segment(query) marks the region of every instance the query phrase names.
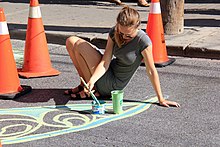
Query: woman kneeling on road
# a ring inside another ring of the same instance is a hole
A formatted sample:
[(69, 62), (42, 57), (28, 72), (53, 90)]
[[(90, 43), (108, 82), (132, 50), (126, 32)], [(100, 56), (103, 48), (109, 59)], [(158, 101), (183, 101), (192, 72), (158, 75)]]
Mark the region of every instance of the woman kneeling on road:
[[(66, 47), (73, 63), (80, 77), (81, 77), (86, 81), (88, 86), (91, 90), (95, 90), (94, 94), (98, 97), (100, 96), (103, 97), (110, 96), (112, 90), (120, 90), (124, 89), (129, 82), (132, 77), (137, 69), (140, 65), (143, 60), (145, 62), (147, 74), (149, 77), (159, 100), (159, 104), (163, 106), (169, 107), (169, 105), (179, 107), (180, 105), (176, 102), (165, 100), (162, 95), (158, 74), (154, 64), (152, 53), (152, 44), (150, 39), (145, 32), (138, 28), (140, 24), (140, 15), (135, 9), (125, 6), (119, 13), (117, 17), (117, 22), (115, 26), (110, 29), (107, 43), (104, 54), (95, 46), (88, 42), (80, 38), (73, 36), (68, 38), (66, 42)], [(83, 88), (83, 83), (81, 82), (78, 86), (72, 89), (66, 91), (63, 93), (71, 95), (72, 99), (77, 98), (87, 98), (89, 95), (88, 90)]]

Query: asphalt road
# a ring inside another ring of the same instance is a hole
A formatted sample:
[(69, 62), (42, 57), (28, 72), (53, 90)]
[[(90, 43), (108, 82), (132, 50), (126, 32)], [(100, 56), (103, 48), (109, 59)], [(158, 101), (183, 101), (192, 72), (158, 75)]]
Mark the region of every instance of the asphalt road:
[[(173, 64), (163, 68), (158, 68), (163, 93), (171, 100), (177, 101), (181, 104), (181, 108), (167, 108), (159, 106), (155, 104), (154, 91), (146, 75), (145, 67), (140, 66), (138, 70), (133, 78), (125, 89), (124, 103), (125, 105), (124, 110), (133, 110), (127, 111), (122, 115), (115, 115), (111, 113), (111, 101), (105, 101), (109, 104), (108, 108), (109, 112), (104, 115), (97, 116), (91, 115), (89, 107), (91, 100), (70, 100), (68, 96), (63, 95), (64, 89), (77, 86), (79, 82), (79, 78), (68, 56), (65, 46), (49, 44), (50, 55), (53, 67), (61, 72), (60, 76), (26, 79), (20, 79), (21, 85), (28, 85), (33, 88), (32, 92), (15, 100), (0, 100), (0, 136), (3, 146), (14, 146), (18, 147), (31, 146), (35, 147), (50, 146), (150, 146), (206, 146), (215, 147), (220, 146), (220, 105), (219, 101), (220, 91), (220, 61), (216, 60), (176, 57), (176, 61)], [(12, 40), (13, 47), (14, 51), (22, 53), (24, 46), (24, 41)], [(16, 59), (18, 66), (22, 65), (18, 63), (20, 57), (16, 54)]]

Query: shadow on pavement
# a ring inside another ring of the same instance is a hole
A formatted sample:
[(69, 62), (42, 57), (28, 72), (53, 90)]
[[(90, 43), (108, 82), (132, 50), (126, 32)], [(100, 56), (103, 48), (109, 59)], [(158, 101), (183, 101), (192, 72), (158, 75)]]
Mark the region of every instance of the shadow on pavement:
[(220, 20), (212, 19), (184, 19), (184, 26), (193, 26), (208, 27), (220, 27)]
[[(14, 99), (14, 101), (24, 103), (34, 103), (47, 102), (53, 99), (55, 103), (55, 105), (64, 105), (68, 103), (70, 101), (78, 101), (89, 100), (93, 100), (92, 98), (82, 99), (71, 99), (69, 95), (64, 95), (64, 91), (67, 89), (31, 89), (33, 90), (29, 93), (25, 95), (18, 98)], [(154, 104), (158, 105), (158, 103), (144, 102), (145, 101), (133, 100), (125, 99), (122, 101), (126, 102), (141, 103)], [(111, 102), (112, 101), (109, 96), (104, 98), (99, 98), (99, 100), (103, 100), (109, 102)]]
[[(94, 33), (106, 33), (108, 32), (110, 28), (93, 27), (82, 27), (66, 26), (58, 26), (44, 25), (45, 32), (46, 31), (50, 31), (71, 32), (79, 32)], [(27, 24), (20, 24), (8, 23), (9, 30), (22, 29), (27, 29)]]
[[(44, 27), (45, 31), (49, 31), (64, 32), (68, 32), (75, 33), (73, 32), (80, 33), (97, 33), (101, 34), (108, 33), (108, 32), (110, 28), (96, 27), (83, 27), (65, 26), (58, 26), (44, 25)], [(8, 23), (8, 27), (11, 35), (10, 34), (11, 39), (14, 39), (25, 40), (26, 36), (26, 32), (27, 26), (26, 24), (20, 24)], [(67, 37), (72, 36), (70, 35), (66, 35), (54, 34), (46, 33), (47, 39), (48, 39), (48, 43), (52, 43), (65, 45), (65, 41)], [(105, 48), (105, 44), (103, 47), (103, 41), (105, 42), (105, 40), (93, 40), (89, 40), (89, 38), (84, 38), (83, 36), (79, 36), (82, 37), (84, 39), (88, 41), (90, 41), (96, 45), (100, 48)], [(17, 30), (23, 30), (21, 31), (15, 31)]]
[(185, 0), (185, 3), (220, 3), (220, 1), (218, 0)]
[(220, 15), (220, 10), (212, 9), (207, 9), (209, 10), (205, 9), (204, 10), (198, 9), (185, 9), (184, 12), (184, 14), (198, 14), (213, 15)]
[(52, 99), (54, 100), (56, 106), (57, 105), (63, 105), (67, 104), (69, 100), (70, 100), (68, 96), (63, 95), (64, 89), (33, 89), (32, 92), (21, 97), (20, 97), (13, 100), (17, 102), (28, 103), (34, 103), (47, 102)]

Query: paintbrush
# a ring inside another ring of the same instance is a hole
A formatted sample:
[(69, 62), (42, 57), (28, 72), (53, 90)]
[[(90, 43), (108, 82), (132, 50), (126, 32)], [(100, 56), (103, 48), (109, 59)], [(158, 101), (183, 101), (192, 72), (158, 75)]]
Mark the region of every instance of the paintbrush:
[(88, 86), (82, 77), (80, 77), (81, 80), (85, 86), (89, 91), (91, 96), (96, 102), (100, 107), (100, 103), (96, 97), (93, 93), (89, 88)]

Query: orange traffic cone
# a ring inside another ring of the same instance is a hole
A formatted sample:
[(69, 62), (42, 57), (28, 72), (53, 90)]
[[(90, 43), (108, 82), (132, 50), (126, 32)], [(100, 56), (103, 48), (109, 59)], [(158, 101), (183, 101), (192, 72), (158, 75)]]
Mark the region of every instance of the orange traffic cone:
[(0, 141), (0, 147), (2, 147), (1, 140)]
[(2, 8), (0, 8), (0, 98), (11, 99), (15, 98), (21, 95), (25, 94), (31, 90), (31, 87), (27, 86), (20, 86), (20, 83), (16, 66), (16, 63), (13, 55), (11, 41), (10, 43), (10, 38), (7, 25), (6, 20), (4, 13), (4, 9)]
[(25, 46), (24, 61), (22, 69), (19, 69), (19, 74), (21, 77), (28, 78), (36, 77), (53, 76), (58, 75), (61, 73), (53, 68), (52, 68), (48, 49), (46, 37), (42, 20), (41, 15), (41, 13), (38, 0), (30, 0), (30, 5), (28, 22), (26, 38)]
[(162, 21), (161, 10), (160, 5), (160, 1), (158, 0), (152, 0), (150, 6), (150, 11), (148, 19), (147, 27), (146, 31), (150, 38), (152, 42), (153, 49), (153, 56), (154, 62), (156, 67), (163, 67), (171, 64), (176, 60), (173, 58), (168, 58), (167, 56), (166, 43), (165, 45), (164, 31)]

